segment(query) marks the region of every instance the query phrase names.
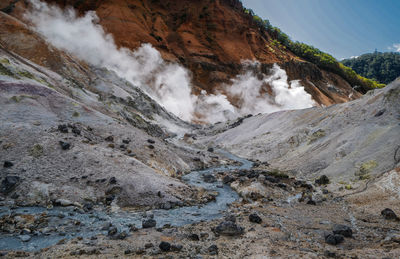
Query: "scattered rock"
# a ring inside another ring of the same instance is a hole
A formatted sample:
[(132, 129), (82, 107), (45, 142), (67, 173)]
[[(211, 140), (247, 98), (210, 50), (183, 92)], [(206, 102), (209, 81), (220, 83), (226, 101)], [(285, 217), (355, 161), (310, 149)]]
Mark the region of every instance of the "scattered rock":
[(155, 141), (151, 139), (148, 139), (147, 142), (151, 144), (155, 144)]
[(81, 134), (81, 130), (77, 129), (79, 128), (73, 127), (72, 129), (72, 133), (77, 134), (75, 135), (80, 135)]
[(318, 179), (315, 180), (315, 184), (320, 185), (326, 185), (330, 183), (330, 182), (329, 178), (325, 175), (320, 176)]
[(124, 139), (121, 141), (125, 144), (129, 144), (130, 142), (130, 140), (128, 139)]
[(229, 175), (226, 175), (222, 180), (224, 184), (228, 184), (234, 182), (235, 180), (234, 178)]
[(260, 224), (262, 221), (261, 217), (256, 214), (257, 213), (253, 213), (249, 215), (249, 220), (250, 222)]
[(58, 126), (58, 131), (60, 131), (62, 133), (68, 133), (69, 131), (67, 125), (63, 124), (59, 125)]
[(210, 174), (207, 174), (202, 176), (204, 181), (204, 182), (209, 183), (213, 183), (217, 181), (216, 177), (214, 175)]
[(236, 236), (240, 235), (244, 233), (244, 228), (239, 226), (235, 223), (231, 221), (225, 221), (221, 223), (214, 229), (216, 233), (220, 234), (221, 235), (232, 236)]
[(225, 216), (224, 220), (225, 218), (225, 222), (226, 221), (234, 222), (235, 224), (236, 220), (236, 216), (232, 214), (228, 214), (230, 215)]
[(285, 190), (287, 189), (287, 185), (283, 183), (280, 183), (276, 185), (276, 186)]
[(335, 258), (336, 257), (336, 253), (334, 252), (333, 252), (326, 250), (324, 253), (325, 256), (328, 257)]
[(139, 230), (135, 225), (131, 224), (130, 226), (129, 224), (129, 228), (130, 232), (137, 232)]
[(345, 225), (337, 224), (335, 224), (332, 229), (333, 233), (341, 235), (345, 237), (352, 237), (352, 229), (349, 227)]
[(123, 232), (121, 232), (116, 235), (115, 234), (115, 239), (122, 240), (126, 239), (128, 235), (125, 231)]
[(207, 249), (210, 255), (217, 255), (218, 253), (218, 249), (217, 245), (212, 245)]
[(20, 235), (19, 237), (21, 241), (26, 242), (30, 241), (31, 240), (31, 236), (29, 235)]
[(155, 246), (151, 243), (146, 243), (145, 245), (145, 249), (148, 249), (153, 247)]
[(344, 240), (344, 236), (339, 234), (330, 234), (332, 233), (325, 235), (325, 239), (326, 243), (330, 244), (331, 245), (336, 245), (342, 243)]
[(109, 184), (112, 185), (116, 184), (117, 182), (116, 178), (115, 177), (111, 177), (109, 181)]
[(251, 179), (256, 178), (258, 178), (260, 174), (259, 173), (255, 171), (252, 171), (246, 176)]
[(307, 202), (308, 205), (314, 205), (315, 207), (316, 203), (313, 199), (310, 198)]
[(375, 115), (375, 117), (379, 117), (383, 115), (386, 111), (386, 109), (385, 109), (378, 111)]
[(214, 153), (214, 148), (210, 147), (207, 149), (207, 151), (212, 153), (213, 151)]
[(24, 229), (19, 233), (22, 235), (27, 235), (31, 234), (31, 230), (24, 228), (26, 229)]
[(116, 227), (112, 227), (110, 228), (109, 228), (108, 232), (108, 236), (113, 236), (117, 234), (118, 233), (118, 229)]
[(5, 167), (3, 168), (9, 168), (13, 166), (14, 164), (13, 163), (9, 161), (5, 161), (3, 166)]
[(89, 211), (93, 209), (93, 204), (89, 202), (88, 202), (83, 205), (83, 209), (86, 211)]
[(114, 137), (111, 135), (107, 137), (106, 136), (105, 141), (109, 142), (113, 142), (114, 141)]
[(265, 178), (266, 181), (273, 183), (279, 183), (280, 180), (274, 177), (266, 175)]
[(167, 252), (171, 250), (171, 244), (167, 242), (163, 241), (159, 244), (159, 248), (162, 250), (160, 251)]
[(118, 186), (112, 186), (110, 187), (105, 190), (105, 194), (106, 196), (113, 195), (117, 195), (121, 193), (122, 191), (122, 187)]
[(16, 176), (6, 176), (1, 183), (0, 190), (1, 193), (6, 194), (7, 194), (14, 190), (15, 188), (18, 184), (20, 180), (20, 177)]
[(71, 146), (70, 143), (64, 142), (63, 141), (59, 141), (60, 147), (61, 145), (62, 150), (66, 150), (70, 149)]
[(190, 234), (188, 238), (193, 241), (199, 241), (200, 239), (198, 235), (193, 233), (194, 234)]
[(183, 248), (183, 246), (181, 245), (171, 245), (171, 249), (169, 250), (173, 251), (178, 252), (182, 250)]
[(399, 219), (393, 210), (389, 208), (385, 208), (385, 209), (381, 211), (381, 215), (387, 220), (397, 220)]
[(65, 207), (69, 206), (73, 206), (74, 204), (73, 202), (65, 199), (58, 199), (56, 200), (52, 203), (56, 206), (61, 206)]
[(151, 228), (155, 227), (157, 223), (156, 220), (155, 220), (151, 218), (146, 218), (148, 219), (144, 219), (142, 222), (142, 227), (145, 228)]

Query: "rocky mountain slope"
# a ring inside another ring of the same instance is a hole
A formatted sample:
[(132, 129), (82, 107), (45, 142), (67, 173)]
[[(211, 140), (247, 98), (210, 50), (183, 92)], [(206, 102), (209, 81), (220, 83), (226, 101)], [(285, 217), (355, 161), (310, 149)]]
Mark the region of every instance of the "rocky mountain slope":
[[(264, 65), (258, 72), (268, 74), (273, 64), (277, 63), (286, 70), (289, 80), (299, 80), (316, 102), (327, 106), (336, 103), (340, 103), (357, 98), (361, 95), (352, 89), (349, 83), (336, 74), (322, 70), (313, 64), (299, 58), (279, 44), (275, 44), (271, 35), (257, 27), (252, 18), (244, 13), (241, 3), (235, 0), (201, 1), (141, 1), (137, 0), (123, 1), (110, 0), (106, 1), (57, 1), (49, 0), (48, 3), (55, 3), (65, 6), (72, 6), (82, 13), (93, 10), (100, 17), (99, 23), (107, 32), (112, 34), (118, 46), (136, 50), (142, 43), (151, 43), (156, 49), (160, 51), (164, 59), (180, 63), (192, 72), (195, 88), (197, 95), (202, 90), (212, 93), (223, 90), (222, 83), (228, 83), (243, 70), (242, 60), (257, 60)], [(1, 8), (20, 20), (24, 19), (23, 14), (27, 7), (23, 1), (6, 1), (1, 3)], [(40, 53), (34, 52), (32, 56), (39, 55), (35, 58), (40, 60)], [(2, 40), (8, 42), (6, 38)]]
[[(400, 161), (399, 117), (400, 113), (399, 92), (400, 81), (397, 80), (382, 90), (372, 91), (358, 100), (339, 105), (335, 105), (328, 108), (312, 108), (304, 110), (290, 111), (285, 111), (242, 119), (233, 127), (222, 128), (218, 125), (212, 127), (211, 133), (207, 135), (207, 141), (225, 148), (238, 155), (268, 163), (274, 168), (278, 168), (284, 171), (292, 171), (293, 175), (306, 178), (315, 177), (325, 174), (332, 178), (348, 182), (351, 179), (368, 178), (396, 167)], [(216, 136), (209, 139), (212, 134)]]
[[(107, 190), (107, 183), (112, 176), (118, 184), (116, 192), (121, 194), (119, 204), (125, 206), (159, 206), (165, 201), (175, 200), (175, 189), (159, 183), (172, 180), (171, 184), (182, 185), (168, 177), (203, 165), (203, 161), (194, 162), (193, 157), (199, 156), (193, 151), (178, 148), (166, 143), (163, 139), (175, 135), (159, 122), (166, 121), (172, 125), (188, 129), (192, 127), (167, 112), (139, 89), (116, 76), (113, 72), (88, 66), (75, 58), (52, 47), (23, 24), (8, 15), (1, 13), (2, 29), (18, 28), (18, 35), (2, 31), (2, 40), (8, 37), (14, 37), (15, 47), (32, 62), (10, 51), (16, 50), (6, 44), (1, 43), (0, 73), (1, 85), (1, 119), (1, 159), (13, 163), (12, 169), (3, 169), (2, 173), (4, 177), (17, 174), (19, 182), (4, 194), (14, 191), (19, 194), (14, 197), (17, 204), (49, 204), (58, 199), (66, 199), (82, 203), (88, 199), (92, 201), (103, 198), (116, 190)], [(40, 61), (34, 59), (28, 54), (34, 52), (32, 47), (43, 55)], [(29, 52), (22, 52), (24, 46), (29, 46)], [(144, 193), (148, 198), (144, 200), (138, 198)], [(110, 168), (119, 173), (110, 175)], [(161, 199), (158, 193), (164, 191), (165, 195)], [(211, 162), (212, 158), (208, 157), (206, 161)]]

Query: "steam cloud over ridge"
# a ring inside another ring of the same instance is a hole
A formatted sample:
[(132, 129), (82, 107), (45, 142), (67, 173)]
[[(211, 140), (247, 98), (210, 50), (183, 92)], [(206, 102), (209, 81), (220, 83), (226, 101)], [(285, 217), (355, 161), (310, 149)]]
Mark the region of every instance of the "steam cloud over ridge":
[[(62, 10), (58, 7), (49, 5), (38, 0), (32, 0), (32, 10), (24, 15), (33, 23), (36, 31), (42, 35), (54, 46), (67, 51), (93, 65), (107, 68), (114, 71), (121, 77), (138, 86), (170, 112), (186, 121), (196, 120), (211, 123), (233, 119), (243, 115), (274, 112), (279, 110), (308, 108), (314, 105), (312, 98), (297, 81), (293, 81), (288, 84), (286, 72), (277, 65), (273, 66), (270, 77), (263, 74), (262, 78), (257, 77), (253, 71), (258, 67), (260, 63), (248, 61), (244, 62), (244, 72), (231, 80), (231, 84), (222, 85), (223, 93), (209, 94), (203, 93), (199, 96), (192, 94), (192, 86), (190, 73), (180, 65), (164, 61), (158, 51), (149, 44), (144, 44), (136, 50), (132, 51), (126, 48), (117, 48), (112, 35), (106, 33), (98, 23), (99, 19), (95, 12), (88, 12), (80, 18), (73, 9)], [(273, 94), (269, 95), (265, 85), (270, 85)], [(228, 99), (238, 100), (234, 106)]]

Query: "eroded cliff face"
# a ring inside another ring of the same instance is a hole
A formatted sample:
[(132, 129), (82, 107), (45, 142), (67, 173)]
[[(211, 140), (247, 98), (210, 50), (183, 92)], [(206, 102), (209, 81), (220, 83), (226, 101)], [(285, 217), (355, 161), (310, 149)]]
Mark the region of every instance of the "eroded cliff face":
[[(358, 98), (360, 94), (352, 89), (349, 83), (335, 74), (321, 70), (316, 66), (299, 58), (278, 44), (274, 44), (272, 36), (257, 27), (250, 16), (245, 14), (242, 5), (236, 0), (195, 1), (183, 0), (184, 1), (116, 0), (99, 1), (95, 0), (86, 1), (68, 0), (46, 0), (62, 6), (72, 6), (82, 14), (91, 10), (96, 11), (99, 18), (99, 23), (107, 32), (112, 34), (118, 46), (136, 50), (142, 43), (151, 43), (162, 55), (165, 60), (177, 62), (183, 65), (191, 71), (195, 87), (193, 91), (197, 94), (202, 90), (212, 93), (223, 91), (222, 84), (227, 83), (243, 70), (242, 62), (246, 60), (259, 61), (263, 66), (261, 72), (268, 74), (272, 64), (277, 63), (286, 70), (289, 80), (299, 80), (306, 90), (318, 104), (327, 105), (344, 102)], [(27, 7), (25, 1), (4, 1), (0, 8), (17, 18), (23, 20), (23, 14)], [(29, 55), (36, 62), (36, 51)]]

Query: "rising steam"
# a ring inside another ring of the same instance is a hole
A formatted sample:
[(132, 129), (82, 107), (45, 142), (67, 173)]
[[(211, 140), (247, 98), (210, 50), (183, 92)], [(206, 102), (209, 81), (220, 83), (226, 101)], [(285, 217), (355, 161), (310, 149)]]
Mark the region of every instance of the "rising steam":
[[(256, 62), (244, 62), (244, 72), (231, 80), (231, 84), (223, 85), (221, 93), (211, 94), (202, 93), (198, 96), (192, 94), (192, 87), (190, 73), (180, 65), (164, 61), (159, 52), (149, 44), (144, 44), (136, 50), (132, 51), (126, 48), (117, 48), (112, 35), (106, 33), (98, 23), (99, 19), (95, 12), (87, 12), (83, 17), (78, 17), (75, 11), (71, 8), (63, 10), (56, 6), (47, 5), (39, 0), (31, 0), (33, 9), (24, 16), (33, 23), (36, 31), (42, 35), (54, 46), (67, 51), (93, 65), (107, 68), (116, 72), (119, 76), (140, 87), (167, 110), (186, 121), (191, 121), (195, 120), (210, 123), (236, 118), (242, 115), (273, 112), (286, 109), (298, 109), (312, 107), (314, 103), (311, 97), (297, 81), (293, 81), (288, 85), (286, 72), (276, 64), (272, 69), (270, 76), (263, 75), (261, 78), (252, 71), (260, 65)], [(229, 100), (236, 100), (234, 106)], [(268, 85), (272, 94), (268, 94)]]

